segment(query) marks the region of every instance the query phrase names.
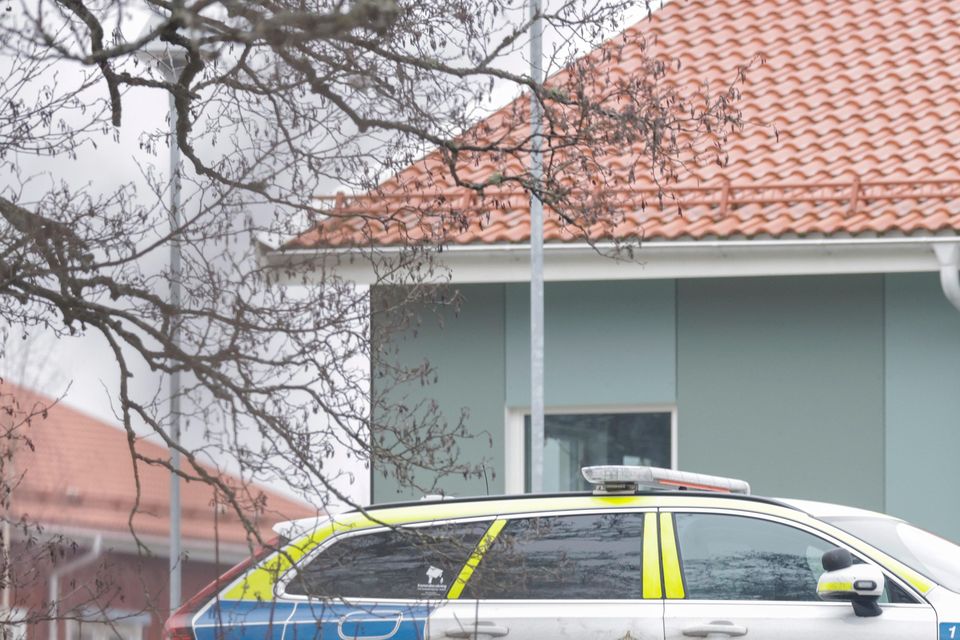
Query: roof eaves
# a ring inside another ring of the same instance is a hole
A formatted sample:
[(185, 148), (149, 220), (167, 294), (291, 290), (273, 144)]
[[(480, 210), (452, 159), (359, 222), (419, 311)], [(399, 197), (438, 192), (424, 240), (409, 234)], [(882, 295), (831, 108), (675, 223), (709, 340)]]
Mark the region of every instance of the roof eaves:
[[(170, 541), (168, 536), (151, 535), (147, 534), (134, 536), (129, 531), (104, 530), (85, 527), (57, 525), (44, 525), (44, 535), (49, 537), (58, 536), (81, 545), (92, 542), (99, 536), (106, 551), (131, 554), (148, 553), (153, 556), (170, 557)], [(243, 543), (190, 538), (183, 538), (181, 542), (181, 550), (195, 560), (211, 562), (218, 558), (224, 562), (234, 563), (249, 555), (250, 547)], [(18, 529), (14, 533), (15, 538), (24, 534)]]
[[(546, 243), (545, 248), (545, 278), (549, 281), (656, 279), (916, 272), (939, 271), (939, 266), (932, 249), (933, 245), (958, 243), (959, 234), (935, 235), (905, 235), (874, 237), (831, 237), (755, 238), (704, 240), (663, 240), (647, 241), (634, 251), (633, 258), (617, 259), (608, 255), (617, 249), (613, 243)], [(437, 284), (529, 282), (529, 244), (453, 244), (436, 257), (444, 278), (437, 277)], [(379, 278), (367, 260), (345, 260), (352, 248), (334, 250), (300, 249), (294, 256), (280, 252), (270, 258), (279, 283), (300, 283), (312, 273), (324, 272), (315, 263), (336, 263), (340, 277), (365, 285), (391, 284)], [(404, 250), (400, 247), (387, 247), (376, 250), (385, 255)]]

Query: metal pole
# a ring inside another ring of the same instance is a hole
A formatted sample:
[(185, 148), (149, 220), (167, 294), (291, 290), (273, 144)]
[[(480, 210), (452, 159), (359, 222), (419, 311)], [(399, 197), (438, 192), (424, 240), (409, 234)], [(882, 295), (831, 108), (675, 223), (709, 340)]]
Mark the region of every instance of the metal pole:
[[(531, 323), (531, 489), (535, 494), (543, 491), (544, 419), (544, 345), (543, 222), (543, 205), (537, 193), (542, 177), (542, 109), (537, 95), (534, 91), (531, 96), (531, 164), (530, 168), (532, 189), (530, 203), (531, 283), (530, 287)], [(530, 47), (531, 79), (538, 88), (542, 83), (542, 25), (540, 0), (531, 0), (530, 13), (532, 21)]]
[[(174, 94), (169, 95), (169, 115), (171, 128), (170, 141), (170, 220), (171, 229), (170, 258), (170, 303), (174, 310), (179, 310), (181, 301), (181, 246), (177, 230), (180, 225), (180, 195), (181, 187), (179, 167), (180, 157), (176, 132), (178, 118)], [(180, 454), (176, 448), (171, 448), (170, 515), (170, 612), (175, 611), (181, 605), (181, 514), (179, 469), (180, 465)], [(170, 374), (170, 406), (171, 418), (169, 436), (174, 445), (180, 445), (180, 372), (176, 370)], [(179, 317), (175, 317), (171, 327), (171, 340), (174, 346), (179, 348)], [(171, 59), (169, 69), (171, 81), (175, 81), (175, 67)]]
[(2, 529), (3, 542), (2, 547), (2, 556), (0, 560), (3, 564), (2, 574), (0, 578), (3, 582), (2, 597), (2, 601), (0, 601), (0, 610), (4, 615), (8, 615), (11, 610), (11, 598), (10, 589), (11, 569), (10, 565), (11, 561), (11, 550), (12, 546), (10, 538), (11, 534), (11, 529), (9, 518), (12, 514), (12, 509), (10, 513), (3, 516)]
[(3, 489), (8, 492), (8, 507), (2, 515), (2, 534), (3, 539), (2, 550), (2, 575), (0, 575), (3, 585), (0, 609), (5, 616), (11, 616), (11, 586), (12, 573), (11, 568), (12, 534), (11, 519), (13, 515), (13, 492), (16, 475), (15, 476), (14, 460), (16, 440), (10, 440), (4, 453), (8, 456), (2, 479)]

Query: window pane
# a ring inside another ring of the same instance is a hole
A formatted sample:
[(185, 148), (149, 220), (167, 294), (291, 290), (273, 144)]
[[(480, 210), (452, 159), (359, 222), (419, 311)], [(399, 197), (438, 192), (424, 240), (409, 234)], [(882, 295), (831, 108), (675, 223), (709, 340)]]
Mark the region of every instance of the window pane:
[(632, 599), (641, 597), (641, 541), (643, 513), (563, 516), (510, 520), (487, 552), (465, 589), (463, 597), (493, 599)]
[(879, 602), (881, 603), (908, 604), (912, 604), (919, 603), (917, 599), (910, 595), (902, 588), (888, 579), (885, 583), (884, 593)]
[[(609, 413), (604, 414), (549, 414), (545, 416), (544, 467), (544, 490), (548, 492), (586, 490), (591, 488), (581, 476), (580, 469), (584, 466), (611, 464), (641, 465), (671, 467), (671, 413)], [(530, 491), (530, 418), (528, 414), (525, 418), (526, 491)]]
[(730, 600), (819, 601), (816, 592), (817, 582), (823, 571), (821, 561), (823, 553), (836, 547), (826, 541), (789, 526), (749, 517), (702, 514), (676, 514), (676, 525), (687, 595), (691, 599)]
[(347, 537), (336, 542), (313, 560), (287, 585), (286, 593), (329, 598), (385, 598), (424, 599), (443, 598), (488, 526), (489, 522), (473, 523), (389, 530)]
[(79, 621), (67, 626), (67, 637), (73, 640), (139, 640), (142, 636), (142, 625), (134, 622), (119, 620), (110, 622)]
[(960, 593), (960, 546), (902, 521), (884, 517), (841, 516), (825, 518), (828, 522), (855, 535), (873, 546), (951, 590)]

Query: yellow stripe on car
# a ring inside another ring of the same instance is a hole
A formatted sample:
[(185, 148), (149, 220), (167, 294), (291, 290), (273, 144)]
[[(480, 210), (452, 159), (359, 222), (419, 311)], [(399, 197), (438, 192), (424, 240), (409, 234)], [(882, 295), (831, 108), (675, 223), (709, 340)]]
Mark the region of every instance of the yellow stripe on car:
[(258, 567), (242, 576), (220, 596), (222, 600), (254, 601), (273, 600), (275, 586), (280, 577), (294, 564), (303, 558), (323, 540), (332, 535), (334, 528), (331, 522), (290, 544), (271, 556)]
[(642, 576), (642, 583), (643, 599), (662, 599), (662, 587), (658, 536), (657, 515), (654, 511), (645, 514), (643, 527)]
[(825, 592), (848, 592), (853, 591), (853, 584), (850, 582), (830, 582), (828, 583), (823, 583), (818, 586), (818, 591)]
[(459, 599), (467, 583), (486, 553), (506, 524), (506, 520), (499, 519), (493, 522), (479, 542), (447, 593), (447, 599)]
[(724, 509), (782, 517), (792, 519), (805, 514), (793, 508), (756, 500), (719, 497), (688, 496), (672, 494), (657, 496), (656, 506), (664, 509), (695, 508)]
[(685, 598), (685, 593), (673, 523), (673, 515), (669, 513), (660, 513), (660, 532), (662, 540), (662, 549), (664, 580), (666, 599), (681, 599)]

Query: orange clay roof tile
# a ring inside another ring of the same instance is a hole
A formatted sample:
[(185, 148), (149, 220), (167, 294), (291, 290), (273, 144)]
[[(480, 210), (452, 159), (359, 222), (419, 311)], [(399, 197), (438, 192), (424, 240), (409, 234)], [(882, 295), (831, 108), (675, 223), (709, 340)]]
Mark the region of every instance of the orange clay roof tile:
[[(107, 533), (126, 534), (136, 492), (132, 463), (126, 434), (120, 429), (37, 393), (5, 381), (0, 384), (1, 433), (24, 421), (27, 416), (45, 407), (49, 409), (18, 429), (16, 433), (30, 440), (33, 450), (24, 439), (11, 440), (5, 437), (2, 446), (5, 451), (14, 443), (13, 468), (16, 479), (10, 501), (11, 516), (49, 527), (65, 527)], [(181, 482), (182, 536), (188, 540), (244, 543), (247, 535), (238, 516), (228, 510), (215, 514), (213, 489), (199, 482)], [(138, 468), (141, 489), (139, 509), (133, 517), (134, 528), (139, 536), (167, 536), (169, 532), (169, 496), (170, 474), (165, 468), (140, 464)], [(263, 487), (248, 485), (252, 498), (262, 493), (265, 503), (259, 519), (248, 513), (264, 536), (275, 522), (318, 514), (314, 508)], [(152, 458), (167, 459), (166, 448), (138, 438), (135, 445), (139, 453)], [(229, 474), (221, 474), (237, 488), (239, 479)]]
[[(649, 192), (645, 211), (634, 205), (614, 233), (654, 240), (771, 236), (957, 233), (960, 229), (960, 25), (960, 4), (955, 0), (677, 0), (626, 30), (657, 37), (653, 52), (681, 60), (677, 82), (724, 81), (739, 66), (760, 55), (765, 62), (748, 74), (740, 105), (750, 124), (728, 141), (729, 165), (697, 167), (697, 174), (671, 188), (684, 205), (680, 216), (675, 206), (660, 207)], [(527, 197), (520, 193), (499, 193), (497, 205), (466, 206), (457, 224), (422, 211), (442, 192), (453, 198), (462, 196), (440, 176), (428, 176), (438, 159), (430, 155), (394, 178), (393, 185), (420, 178), (421, 186), (412, 192), (360, 197), (292, 242), (290, 247), (313, 247), (424, 240), (451, 243), (522, 243), (529, 238)], [(559, 223), (556, 212), (546, 211), (545, 240), (570, 241), (582, 238)], [(499, 166), (490, 160), (465, 170), (470, 179), (483, 181), (495, 173)], [(395, 214), (390, 231), (368, 220), (385, 212)], [(633, 57), (613, 63), (616, 76), (631, 74)], [(591, 238), (603, 234), (600, 229), (588, 229)], [(641, 182), (634, 186), (640, 191), (651, 186)], [(778, 141), (769, 125), (778, 127)], [(354, 214), (368, 214), (364, 223)], [(489, 121), (503, 120), (497, 113)]]

